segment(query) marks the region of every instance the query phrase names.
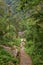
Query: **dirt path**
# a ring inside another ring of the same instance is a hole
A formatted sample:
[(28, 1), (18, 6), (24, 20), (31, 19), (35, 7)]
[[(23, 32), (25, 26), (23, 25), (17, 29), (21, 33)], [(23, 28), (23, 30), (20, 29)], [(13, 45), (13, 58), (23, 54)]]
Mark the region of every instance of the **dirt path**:
[[(24, 50), (24, 46), (22, 45), (21, 44), (20, 53), (20, 64), (18, 65), (32, 65), (32, 61), (30, 57), (30, 56), (27, 55)], [(1, 45), (2, 48), (3, 46), (4, 50), (5, 48), (7, 52), (9, 52), (15, 56), (17, 55), (15, 54), (17, 54), (15, 49), (11, 49), (11, 47), (8, 47)]]
[(30, 56), (27, 55), (24, 50), (24, 48), (23, 46), (20, 50), (20, 65), (32, 65), (32, 61), (30, 57)]

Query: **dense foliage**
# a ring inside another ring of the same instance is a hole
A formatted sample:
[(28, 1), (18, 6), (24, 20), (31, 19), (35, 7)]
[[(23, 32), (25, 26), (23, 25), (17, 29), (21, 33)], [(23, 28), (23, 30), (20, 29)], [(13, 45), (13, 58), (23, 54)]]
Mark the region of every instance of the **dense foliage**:
[[(4, 0), (6, 1), (0, 0), (0, 45), (13, 46), (13, 45), (20, 46), (20, 37), (22, 37), (26, 38), (26, 42), (25, 49), (26, 52), (31, 55), (33, 62), (34, 65), (43, 65), (43, 0), (17, 0), (19, 1), (15, 0)], [(1, 49), (0, 53), (0, 55), (1, 59), (0, 59), (1, 61), (2, 60), (0, 64), (2, 63), (2, 64), (2, 65), (5, 65), (7, 64), (4, 64), (3, 63), (7, 61), (11, 59), (12, 61), (12, 59), (11, 55), (7, 55), (9, 54), (5, 52), (7, 51), (4, 51), (4, 49), (0, 48)], [(4, 61), (3, 62), (4, 56), (5, 54), (5, 59), (8, 58), (8, 60)], [(22, 35), (22, 33), (24, 34), (19, 37), (19, 32), (21, 32)], [(2, 51), (4, 53), (1, 54)], [(3, 55), (3, 59), (2, 57)]]
[[(19, 46), (20, 45), (20, 39), (18, 38), (17, 40), (16, 37), (19, 37), (17, 36), (18, 35), (18, 31), (16, 30), (17, 29), (17, 26), (18, 25), (16, 21), (16, 18), (14, 17), (14, 14), (12, 18), (12, 12), (11, 11), (12, 10), (8, 4), (6, 4), (6, 1), (0, 0), (0, 46), (2, 45), (2, 46), (8, 46), (9, 47), (10, 46), (10, 47), (13, 47), (14, 45)], [(19, 63), (19, 59), (14, 57), (13, 54), (11, 55), (10, 52), (9, 53), (5, 49), (0, 47), (0, 65), (8, 65), (8, 64), (12, 63), (13, 65), (15, 65)], [(16, 24), (17, 24), (17, 25)], [(16, 26), (15, 25), (16, 25)], [(17, 32), (16, 31), (17, 31)]]
[(43, 6), (43, 1), (41, 0), (42, 1), (38, 0), (31, 0), (33, 1), (29, 0), (20, 0), (20, 6), (21, 4), (20, 9), (21, 10), (23, 10), (24, 14), (27, 13), (30, 15), (26, 18), (28, 29), (27, 27), (26, 36), (27, 42), (25, 48), (26, 46), (25, 50), (27, 53), (31, 55), (33, 62), (34, 65), (43, 65), (43, 8), (42, 10)]
[(5, 65), (10, 63), (8, 62), (15, 64), (15, 65), (18, 64), (18, 59), (15, 57), (14, 59), (13, 55), (9, 54), (3, 47), (0, 47), (0, 65)]

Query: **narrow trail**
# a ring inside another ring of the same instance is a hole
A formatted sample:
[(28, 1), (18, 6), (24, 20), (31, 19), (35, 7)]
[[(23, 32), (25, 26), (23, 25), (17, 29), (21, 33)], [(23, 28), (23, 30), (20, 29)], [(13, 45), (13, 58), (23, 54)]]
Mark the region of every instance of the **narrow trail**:
[[(32, 62), (32, 61), (31, 57), (27, 54), (26, 54), (24, 50), (24, 46), (22, 45), (21, 44), (22, 47), (20, 49), (20, 64), (18, 65), (33, 65)], [(17, 51), (18, 50), (12, 49), (10, 48), (12, 47), (8, 47), (1, 45), (0, 46), (2, 47), (8, 52), (9, 52), (14, 56), (18, 55), (17, 54), (16, 50)], [(10, 61), (9, 65), (13, 65)]]
[(20, 50), (20, 65), (32, 65), (32, 61), (30, 57), (30, 56), (27, 55), (24, 50), (24, 49), (23, 45), (22, 48)]

